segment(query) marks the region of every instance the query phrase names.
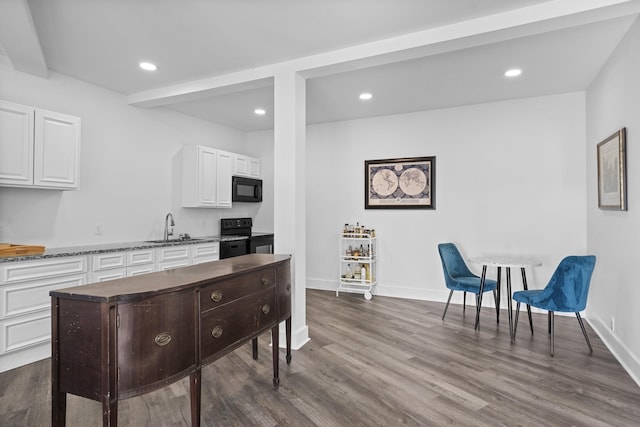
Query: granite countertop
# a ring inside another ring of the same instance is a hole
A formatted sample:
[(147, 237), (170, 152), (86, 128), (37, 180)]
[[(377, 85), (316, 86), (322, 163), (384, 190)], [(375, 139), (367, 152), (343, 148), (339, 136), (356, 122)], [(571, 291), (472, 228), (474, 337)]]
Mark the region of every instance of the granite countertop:
[(52, 248), (47, 248), (43, 254), (39, 255), (0, 257), (0, 263), (24, 261), (49, 258), (73, 256), (79, 256), (113, 252), (138, 250), (171, 246), (187, 245), (214, 242), (218, 242), (222, 239), (218, 236), (210, 236), (208, 237), (202, 237), (185, 240), (174, 239), (167, 242), (159, 242), (159, 243), (147, 241), (102, 244)]

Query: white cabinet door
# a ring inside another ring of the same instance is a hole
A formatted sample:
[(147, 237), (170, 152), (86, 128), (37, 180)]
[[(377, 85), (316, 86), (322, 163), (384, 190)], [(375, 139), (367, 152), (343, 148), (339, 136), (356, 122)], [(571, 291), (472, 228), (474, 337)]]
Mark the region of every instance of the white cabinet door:
[(201, 263), (219, 260), (219, 242), (212, 242), (200, 244), (192, 245), (191, 249), (192, 265), (196, 265)]
[(38, 109), (35, 111), (34, 180), (34, 186), (66, 189), (78, 189), (80, 149), (80, 118), (58, 113)]
[(234, 154), (234, 164), (233, 175), (249, 177), (254, 178), (259, 178), (261, 173), (260, 163), (259, 159), (239, 154)]
[(182, 149), (182, 165), (183, 169), (182, 174), (182, 207), (216, 207), (217, 203), (217, 151), (213, 148), (202, 146), (184, 146)]
[(0, 184), (27, 186), (33, 185), (33, 154), (34, 112), (33, 108), (3, 101), (0, 101)]
[(249, 158), (249, 174), (251, 177), (258, 178), (261, 176), (261, 163), (259, 159), (253, 158)]
[(232, 207), (232, 179), (233, 155), (234, 154), (222, 151), (218, 151), (217, 160), (217, 207), (225, 207), (229, 208)]

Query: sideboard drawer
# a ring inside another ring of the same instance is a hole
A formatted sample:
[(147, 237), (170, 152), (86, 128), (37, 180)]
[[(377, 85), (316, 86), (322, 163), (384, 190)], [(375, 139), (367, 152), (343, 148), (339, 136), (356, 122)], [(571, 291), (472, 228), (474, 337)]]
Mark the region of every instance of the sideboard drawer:
[(200, 307), (202, 312), (218, 307), (255, 292), (274, 287), (276, 282), (276, 274), (274, 268), (269, 268), (227, 279), (204, 287), (203, 288), (200, 295)]
[(203, 314), (201, 322), (201, 345), (202, 359), (212, 356), (246, 337), (254, 334), (266, 327), (273, 326), (277, 313), (275, 302), (275, 288), (271, 288), (258, 293), (232, 302)]

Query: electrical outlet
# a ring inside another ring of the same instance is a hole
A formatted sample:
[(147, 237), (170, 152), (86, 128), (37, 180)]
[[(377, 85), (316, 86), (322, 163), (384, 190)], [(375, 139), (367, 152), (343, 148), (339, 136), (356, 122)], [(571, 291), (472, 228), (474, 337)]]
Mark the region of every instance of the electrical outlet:
[(612, 315), (611, 319), (610, 326), (612, 332), (615, 331), (615, 319)]
[(94, 233), (96, 235), (102, 235), (103, 231), (103, 224), (101, 223), (96, 223)]

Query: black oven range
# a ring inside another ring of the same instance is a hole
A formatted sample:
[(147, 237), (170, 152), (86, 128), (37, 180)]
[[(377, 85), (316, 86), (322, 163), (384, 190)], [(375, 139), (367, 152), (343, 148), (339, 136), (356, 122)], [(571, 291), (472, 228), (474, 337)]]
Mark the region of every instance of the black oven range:
[(221, 218), (220, 237), (220, 259), (223, 259), (250, 253), (273, 253), (273, 245), (274, 237), (273, 233), (252, 232), (252, 218)]

